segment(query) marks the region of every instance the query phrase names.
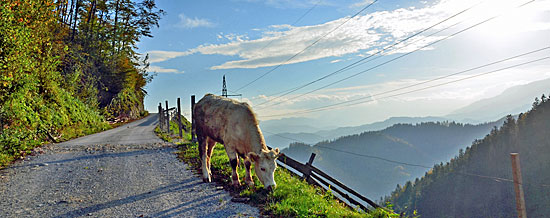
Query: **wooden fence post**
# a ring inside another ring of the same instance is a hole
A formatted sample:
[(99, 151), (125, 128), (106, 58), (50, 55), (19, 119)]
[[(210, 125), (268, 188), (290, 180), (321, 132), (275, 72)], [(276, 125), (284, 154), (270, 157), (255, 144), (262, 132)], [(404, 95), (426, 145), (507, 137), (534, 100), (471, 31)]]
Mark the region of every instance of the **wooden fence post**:
[(192, 142), (196, 142), (195, 130), (194, 126), (195, 128), (195, 123), (193, 122), (194, 116), (194, 111), (193, 113), (194, 109), (193, 111), (195, 104), (195, 95), (191, 95), (191, 111), (192, 127), (192, 133), (191, 131), (192, 137)]
[(183, 138), (183, 130), (182, 126), (183, 128), (181, 117), (181, 107), (180, 98), (177, 98), (177, 118), (179, 130), (179, 135), (182, 140)]
[(303, 179), (304, 179), (309, 183), (311, 183), (310, 178), (311, 180), (310, 176), (312, 171), (311, 165), (312, 166), (313, 161), (316, 155), (315, 153), (312, 153), (307, 163), (305, 164), (306, 168), (306, 172), (303, 173)]
[(513, 175), (514, 185), (516, 200), (516, 207), (518, 215), (518, 218), (526, 218), (526, 209), (525, 205), (524, 194), (522, 184), (522, 178), (520, 164), (519, 158), (519, 154), (517, 153), (511, 153), (511, 158)]
[(169, 133), (170, 133), (170, 118), (169, 111), (168, 102), (166, 99), (165, 103), (166, 109), (166, 132)]
[(160, 102), (158, 106), (159, 114), (159, 126), (160, 130), (163, 130), (163, 114), (162, 105)]

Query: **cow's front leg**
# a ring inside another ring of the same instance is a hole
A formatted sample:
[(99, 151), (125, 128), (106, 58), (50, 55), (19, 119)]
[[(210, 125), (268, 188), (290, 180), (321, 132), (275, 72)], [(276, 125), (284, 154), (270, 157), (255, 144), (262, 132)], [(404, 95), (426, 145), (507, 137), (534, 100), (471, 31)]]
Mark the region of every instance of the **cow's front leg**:
[(245, 166), (246, 170), (246, 175), (245, 180), (246, 184), (250, 187), (254, 187), (254, 183), (252, 179), (251, 172), (251, 162), (247, 157), (244, 161)]
[(227, 152), (232, 170), (232, 177), (231, 175), (232, 181), (232, 185), (236, 187), (240, 186), (239, 176), (238, 175), (237, 168), (239, 164), (239, 159), (236, 153), (234, 152)]

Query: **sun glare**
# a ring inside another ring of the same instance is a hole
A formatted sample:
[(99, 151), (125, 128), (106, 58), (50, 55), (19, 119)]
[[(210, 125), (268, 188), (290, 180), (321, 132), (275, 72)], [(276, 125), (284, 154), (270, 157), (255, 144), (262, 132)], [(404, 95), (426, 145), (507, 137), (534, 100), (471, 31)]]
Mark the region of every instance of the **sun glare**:
[(496, 16), (497, 17), (478, 27), (476, 32), (485, 42), (489, 43), (493, 42), (510, 41), (515, 39), (527, 32), (541, 29), (545, 29), (545, 23), (537, 22), (537, 20), (540, 15), (536, 9), (537, 5), (527, 5), (520, 8), (516, 8), (523, 2), (515, 1), (489, 1), (487, 4), (480, 5), (479, 9), (475, 10), (471, 15), (473, 22), (477, 22)]

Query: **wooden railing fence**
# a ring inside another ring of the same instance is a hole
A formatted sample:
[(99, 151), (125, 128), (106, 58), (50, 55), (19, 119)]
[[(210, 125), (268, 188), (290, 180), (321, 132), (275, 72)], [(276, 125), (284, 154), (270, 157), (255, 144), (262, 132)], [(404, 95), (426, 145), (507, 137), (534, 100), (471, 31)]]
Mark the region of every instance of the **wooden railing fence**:
[(183, 139), (183, 132), (186, 131), (182, 121), (181, 118), (182, 111), (181, 110), (181, 105), (180, 98), (177, 98), (177, 107), (168, 108), (168, 102), (166, 99), (165, 104), (165, 108), (162, 107), (162, 103), (159, 103), (158, 107), (159, 123), (159, 128), (164, 132), (170, 132), (170, 121), (173, 120), (178, 124), (179, 133), (179, 137)]
[[(342, 198), (348, 201), (350, 206), (356, 205), (360, 207), (363, 211), (369, 211), (368, 207), (355, 199), (357, 198), (365, 202), (369, 205), (374, 208), (379, 208), (380, 206), (373, 201), (363, 196), (336, 179), (330, 176), (321, 170), (313, 166), (313, 161), (316, 155), (315, 153), (312, 153), (309, 159), (309, 161), (303, 164), (283, 154), (277, 159), (280, 166), (301, 177), (306, 181), (311, 184), (321, 187), (326, 190), (330, 190), (335, 192)], [(302, 174), (303, 175), (299, 175), (296, 171)]]

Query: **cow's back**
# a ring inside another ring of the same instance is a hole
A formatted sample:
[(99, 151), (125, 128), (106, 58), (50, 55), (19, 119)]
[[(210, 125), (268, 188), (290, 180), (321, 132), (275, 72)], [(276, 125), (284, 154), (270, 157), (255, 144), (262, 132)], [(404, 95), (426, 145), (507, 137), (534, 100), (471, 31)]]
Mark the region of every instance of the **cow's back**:
[(239, 136), (246, 137), (244, 133), (247, 129), (256, 127), (258, 124), (252, 111), (249, 105), (245, 103), (241, 103), (231, 99), (225, 98), (211, 94), (207, 94), (193, 107), (193, 120), (195, 124), (196, 131), (215, 140), (222, 143), (230, 136), (234, 140), (245, 140), (243, 139), (239, 139)]

